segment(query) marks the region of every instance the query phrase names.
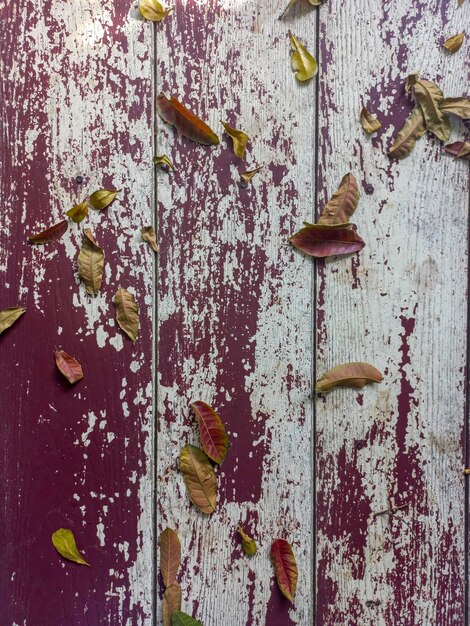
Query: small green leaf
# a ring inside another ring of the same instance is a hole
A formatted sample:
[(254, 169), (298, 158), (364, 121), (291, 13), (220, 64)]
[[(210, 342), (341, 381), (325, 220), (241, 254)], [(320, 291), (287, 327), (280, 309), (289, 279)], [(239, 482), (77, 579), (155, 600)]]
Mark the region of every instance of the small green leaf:
[(201, 622), (195, 619), (180, 611), (178, 611), (172, 614), (172, 626), (203, 626)]
[(90, 567), (90, 564), (86, 562), (79, 552), (77, 548), (74, 536), (72, 530), (62, 528), (52, 533), (52, 543), (61, 556), (76, 563)]
[(113, 201), (121, 190), (110, 190), (102, 189), (95, 192), (90, 196), (89, 201), (93, 209), (98, 210), (102, 210), (109, 206)]

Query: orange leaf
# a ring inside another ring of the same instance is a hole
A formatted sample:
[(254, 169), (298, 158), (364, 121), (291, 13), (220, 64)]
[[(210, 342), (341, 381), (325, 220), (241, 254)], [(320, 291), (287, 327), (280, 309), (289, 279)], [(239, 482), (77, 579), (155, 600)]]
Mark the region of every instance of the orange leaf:
[(74, 384), (80, 380), (84, 377), (82, 368), (78, 361), (72, 357), (62, 350), (54, 352), (56, 363), (59, 370), (69, 382), (69, 383)]
[(357, 388), (361, 388), (368, 384), (381, 382), (383, 379), (381, 372), (371, 365), (363, 362), (351, 362), (337, 366), (327, 372), (316, 382), (315, 391), (319, 393), (322, 392), (327, 392), (339, 386)]
[(63, 236), (63, 234), (67, 231), (68, 225), (68, 220), (62, 220), (62, 221), (43, 231), (37, 234), (28, 237), (29, 242), (33, 244), (42, 244), (51, 242), (56, 240)]
[(219, 465), (224, 461), (229, 446), (228, 437), (219, 415), (207, 404), (201, 401), (197, 401), (191, 405), (198, 422), (200, 437), (203, 449), (209, 458)]
[(296, 591), (298, 576), (298, 569), (293, 551), (289, 543), (282, 539), (278, 539), (272, 544), (271, 553), (271, 559), (274, 567), (277, 583), (282, 594), (293, 603)]
[(219, 144), (219, 139), (209, 126), (184, 106), (174, 97), (168, 98), (163, 94), (157, 95), (157, 109), (162, 119), (177, 129), (180, 134), (196, 142), (208, 145), (215, 145)]
[(177, 534), (172, 528), (167, 528), (160, 534), (160, 569), (165, 587), (167, 588), (171, 585), (176, 582), (176, 578), (181, 562), (181, 545)]

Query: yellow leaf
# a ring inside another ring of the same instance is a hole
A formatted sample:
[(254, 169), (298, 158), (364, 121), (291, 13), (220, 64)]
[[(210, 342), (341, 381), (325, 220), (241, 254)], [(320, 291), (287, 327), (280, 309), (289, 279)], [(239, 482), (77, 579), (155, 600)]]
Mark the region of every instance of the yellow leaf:
[(443, 43), (443, 47), (453, 54), (457, 52), (461, 47), (463, 43), (465, 35), (464, 32), (452, 36)]
[(207, 455), (201, 449), (189, 444), (182, 449), (179, 459), (179, 468), (183, 476), (190, 501), (203, 512), (209, 514), (213, 513), (216, 509), (217, 485), (217, 481), (213, 467)]
[(90, 566), (80, 554), (77, 548), (74, 536), (72, 530), (62, 528), (52, 533), (52, 542), (55, 548), (58, 552), (64, 558), (82, 565)]
[(289, 30), (289, 35), (291, 43), (292, 53), (291, 61), (292, 69), (295, 73), (296, 79), (302, 82), (310, 79), (318, 73), (318, 66), (316, 61), (313, 57), (307, 50), (303, 44), (299, 42), (293, 34)]
[(364, 107), (363, 107), (360, 114), (360, 122), (364, 131), (368, 134), (373, 134), (381, 128), (381, 124), (374, 115), (373, 115)]
[(98, 210), (102, 210), (111, 204), (121, 190), (107, 190), (103, 189), (95, 192), (90, 196), (89, 201), (93, 209)]
[(456, 98), (445, 98), (442, 102), (441, 107), (441, 111), (455, 115), (465, 120), (470, 118), (470, 99), (464, 97)]
[(25, 308), (21, 307), (11, 307), (4, 309), (0, 310), (0, 334), (13, 325), (26, 310)]
[(173, 11), (173, 7), (165, 10), (158, 0), (139, 0), (139, 8), (140, 12), (145, 19), (151, 21), (156, 22), (160, 22), (165, 18)]
[(246, 555), (251, 557), (256, 555), (257, 549), (256, 542), (249, 536), (245, 533), (241, 527), (238, 530), (241, 537), (243, 550)]
[(93, 297), (97, 295), (100, 289), (102, 281), (104, 269), (104, 253), (101, 247), (97, 245), (90, 229), (85, 229), (82, 242), (82, 246), (78, 258), (78, 273), (85, 286), (87, 293)]
[(228, 125), (228, 123), (221, 121), (228, 135), (232, 138), (233, 142), (233, 151), (235, 155), (241, 159), (245, 159), (245, 151), (246, 145), (250, 140), (247, 134), (240, 130), (235, 129)]
[(147, 242), (156, 253), (160, 252), (159, 251), (159, 247), (156, 240), (156, 234), (153, 226), (149, 226), (142, 228), (141, 235), (143, 241)]
[(113, 299), (116, 309), (116, 319), (119, 326), (129, 337), (134, 343), (137, 338), (139, 327), (139, 317), (138, 308), (133, 296), (125, 289), (120, 286)]
[(88, 200), (83, 201), (83, 202), (76, 205), (66, 212), (66, 215), (72, 219), (76, 223), (80, 223), (88, 214), (89, 209), (88, 208)]
[(256, 168), (245, 172), (240, 175), (243, 186), (247, 186), (254, 176), (257, 173), (261, 170), (263, 166), (260, 166)]
[(171, 169), (175, 170), (175, 168), (173, 164), (167, 155), (161, 155), (163, 156), (158, 156), (154, 158), (154, 161), (153, 161), (155, 165), (164, 165)]

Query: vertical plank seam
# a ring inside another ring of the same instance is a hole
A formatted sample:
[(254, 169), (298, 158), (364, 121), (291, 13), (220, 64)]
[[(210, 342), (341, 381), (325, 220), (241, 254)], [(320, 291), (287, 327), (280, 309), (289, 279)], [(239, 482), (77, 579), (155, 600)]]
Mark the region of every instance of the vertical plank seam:
[[(469, 413), (470, 383), (469, 375), (470, 359), (470, 343), (468, 334), (470, 326), (470, 307), (468, 303), (468, 295), (470, 291), (470, 220), (467, 223), (467, 343), (466, 366), (466, 394), (465, 401), (463, 454), (465, 467), (468, 468), (470, 463), (470, 453), (469, 438), (470, 434)], [(465, 476), (464, 506), (464, 577), (464, 622), (465, 626), (470, 626), (469, 603), (469, 567), (470, 563), (469, 546), (469, 531), (470, 521), (469, 516), (470, 496), (469, 477)], [(470, 193), (469, 191), (468, 201), (469, 215), (470, 213)]]

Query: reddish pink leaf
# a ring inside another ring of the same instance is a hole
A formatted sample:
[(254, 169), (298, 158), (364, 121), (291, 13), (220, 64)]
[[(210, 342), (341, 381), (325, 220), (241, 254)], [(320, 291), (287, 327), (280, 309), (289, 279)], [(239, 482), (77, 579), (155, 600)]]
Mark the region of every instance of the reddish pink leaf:
[(227, 434), (219, 415), (207, 404), (201, 401), (197, 401), (191, 405), (198, 422), (200, 437), (203, 448), (208, 457), (216, 463), (220, 465), (225, 458), (229, 446)]
[(29, 242), (33, 244), (42, 244), (51, 242), (56, 240), (62, 237), (67, 230), (68, 226), (68, 220), (64, 220), (37, 234), (28, 237)]
[(293, 551), (289, 543), (282, 539), (278, 539), (272, 544), (271, 553), (271, 559), (274, 567), (277, 583), (282, 594), (293, 603), (296, 591), (298, 576), (298, 569)]
[(458, 158), (461, 158), (465, 160), (470, 160), (470, 141), (458, 141), (451, 144), (444, 145), (444, 150), (448, 153)]
[(307, 254), (314, 257), (321, 258), (358, 252), (364, 247), (365, 243), (357, 233), (354, 225), (348, 225), (343, 228), (325, 227), (320, 228), (315, 225), (308, 225), (290, 237), (290, 241), (293, 245)]
[(74, 384), (80, 380), (84, 377), (82, 368), (78, 361), (69, 355), (65, 352), (63, 350), (54, 352), (56, 363), (59, 370), (70, 383)]
[(219, 144), (219, 138), (208, 125), (190, 111), (174, 97), (168, 98), (163, 94), (157, 95), (157, 109), (163, 120), (172, 125), (184, 136), (196, 142), (208, 145), (214, 145)]

